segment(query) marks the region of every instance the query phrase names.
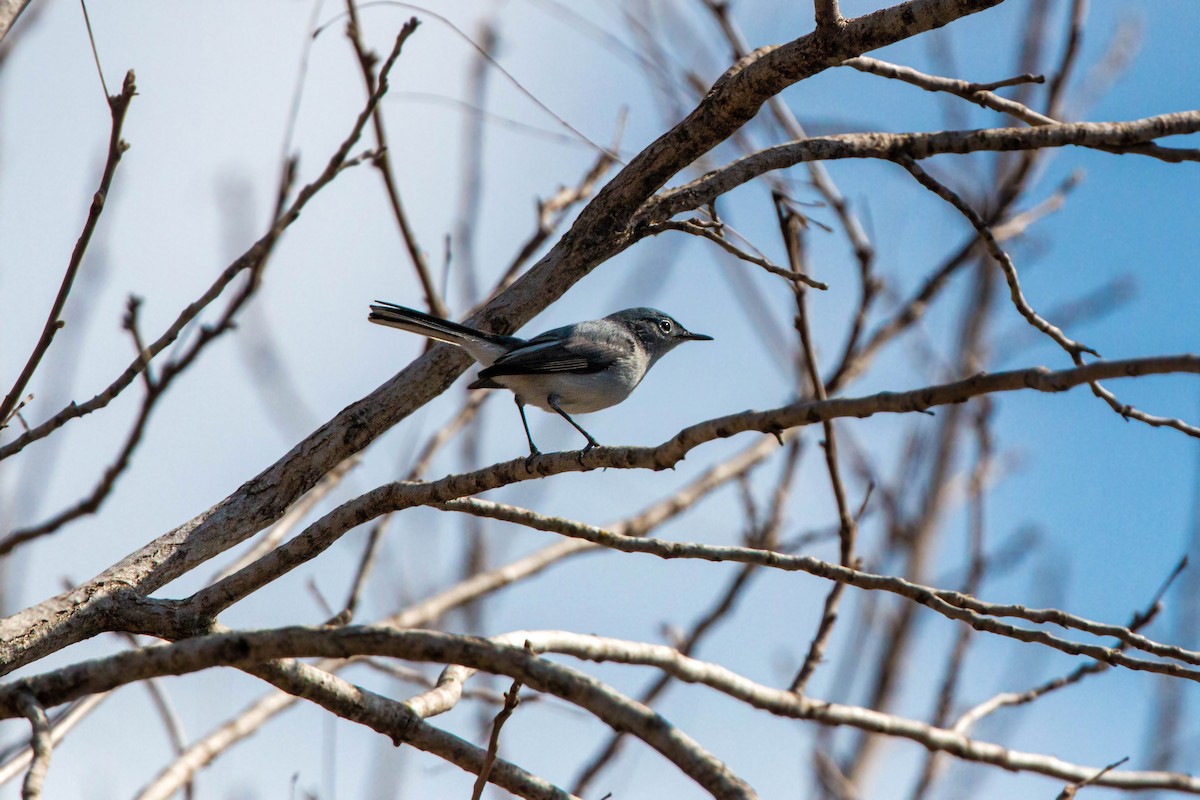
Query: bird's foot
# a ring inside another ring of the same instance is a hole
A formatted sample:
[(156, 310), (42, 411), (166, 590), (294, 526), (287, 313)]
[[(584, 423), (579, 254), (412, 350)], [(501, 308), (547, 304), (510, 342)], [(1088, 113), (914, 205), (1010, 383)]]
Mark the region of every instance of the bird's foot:
[(531, 447), (530, 455), (525, 458), (525, 465), (527, 472), (533, 473), (532, 466), (535, 460), (543, 454), (535, 447)]
[(578, 458), (581, 465), (583, 465), (583, 459), (585, 455), (593, 449), (602, 446), (594, 438), (588, 437), (588, 444), (578, 452)]

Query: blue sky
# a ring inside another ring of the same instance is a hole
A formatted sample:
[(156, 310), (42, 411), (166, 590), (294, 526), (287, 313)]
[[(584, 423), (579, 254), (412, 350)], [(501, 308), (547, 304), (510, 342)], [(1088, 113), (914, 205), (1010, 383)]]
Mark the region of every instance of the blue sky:
[[(143, 328), (159, 331), (266, 227), (311, 4), (278, 1), (213, 8), (132, 2), (90, 8), (109, 89), (132, 67), (140, 86), (125, 129), (129, 150), (29, 413), (34, 420), (105, 385), (132, 357), (120, 321), (129, 292), (144, 296)], [(417, 305), (420, 296), (373, 171), (350, 170), (317, 198), (281, 243), (242, 328), (247, 343), (267, 333), (291, 383), (288, 403), (261, 394), (249, 344), (228, 336), (191, 370), (158, 410), (137, 461), (103, 511), (21, 555), (8, 575), (23, 606), (56, 592), (64, 577), (81, 581), (224, 497), (339, 410), (372, 390), (421, 352), (420, 340), (365, 324), (366, 305), (376, 298)], [(1146, 602), (1185, 550), (1193, 521), (1196, 445), (1180, 433), (1124, 422), (1084, 390), (1060, 396), (1016, 394), (997, 401), (996, 436), (1008, 468), (987, 502), (987, 532), (994, 547), (1025, 528), (1038, 531), (1025, 567), (989, 582), (982, 594), (993, 601), (1053, 602), (1081, 615), (1120, 623)], [(1085, 175), (1065, 206), (1011, 247), (1031, 304), (1046, 312), (1120, 278), (1136, 288), (1119, 308), (1067, 331), (1112, 358), (1193, 351), (1199, 334), (1195, 168), (1066, 147), (1046, 164), (1023, 207), (1040, 201), (1076, 169)], [(37, 2), (0, 77), (0, 375), (16, 374), (41, 324), (85, 214), (102, 161), (109, 122), (78, 5)], [(605, 444), (653, 444), (704, 418), (788, 401), (791, 375), (755, 339), (755, 322), (730, 302), (730, 263), (700, 241), (664, 233), (603, 265), (527, 326), (526, 333), (636, 305), (656, 305), (716, 341), (673, 352), (627, 402), (584, 423)], [(637, 152), (668, 124), (640, 70), (541, 0), (437, 6), (470, 33), (485, 12), (500, 20), (499, 62), (542, 102), (594, 141), (608, 142), (625, 108), (624, 152)], [(722, 566), (603, 554), (584, 557), (499, 596), (487, 613), (487, 632), (552, 626), (657, 642), (663, 623), (687, 626), (733, 573)], [(465, 776), (304, 707), (228, 755), (201, 785), (221, 797), (281, 796), (292, 777), (325, 796), (462, 794)], [(443, 24), (429, 18), (404, 49), (385, 108), (399, 180), (418, 238), (441, 274), (444, 238), (455, 226), (462, 160), (462, 109), (429, 98), (462, 98), (472, 50)], [(493, 70), (487, 110), (545, 132), (488, 124), (476, 259), (485, 275), (498, 274), (532, 229), (535, 200), (580, 177), (595, 156)], [(1142, 46), (1096, 102), (1066, 107), (1071, 119), (1124, 120), (1199, 106), (1200, 62), (1192, 58), (1200, 14), (1191, 2), (1125, 3), (1095, 1), (1071, 89), (1088, 88), (1118, 26), (1134, 19)], [(892, 164), (838, 162), (829, 171), (867, 222), (882, 273), (900, 298), (970, 233), (964, 220)], [(1145, 676), (1111, 673), (1037, 706), (1010, 730), (1009, 745), (1097, 765), (1140, 754), (1152, 684)], [(925, 130), (996, 125), (996, 114), (847, 69), (832, 69), (783, 94), (812, 131)], [(701, 654), (763, 681), (781, 684), (806, 645), (827, 586), (812, 578), (764, 575)], [(804, 726), (747, 713), (712, 694), (690, 689), (670, 692), (662, 712), (700, 738), (768, 797), (794, 797), (808, 766), (794, 757), (814, 733)], [(137, 408), (132, 395), (0, 468), (0, 498), (19, 497), (0, 520), (28, 524), (75, 500), (105, 467)], [(139, 691), (127, 688), (55, 755), (50, 796), (128, 796), (169, 752), (157, 735), (138, 748), (104, 735), (131, 718), (156, 725)], [(751, 441), (707, 444), (674, 473), (570, 475), (497, 493), (498, 498), (602, 525), (638, 509)], [(292, 146), (309, 180), (348, 131), (363, 101), (358, 70), (338, 23), (313, 43)], [(1011, 76), (1019, 28), (1031, 4), (1011, 0), (1000, 8), (871, 55), (971, 81)], [(418, 509), (393, 528), (364, 619), (439, 586), (462, 552), (461, 520)], [(227, 615), (226, 624), (258, 627), (321, 620), (306, 581), (340, 598), (364, 540), (361, 531)], [(598, 727), (548, 703), (513, 718), (511, 758), (564, 783), (601, 738)], [(811, 297), (819, 350), (827, 365), (838, 349), (857, 293), (854, 262), (839, 234), (813, 234), (812, 262), (831, 290)], [(976, 642), (964, 703), (1070, 669), (1068, 657), (990, 638)], [(342, 501), (407, 470), (414, 444), (450, 416), (464, 395), (461, 383), (376, 443), (335, 500)], [(168, 682), (191, 734), (203, 733), (264, 691), (249, 677), (215, 672)], [(1194, 377), (1113, 382), (1119, 397), (1153, 413), (1200, 419)], [(762, 2), (734, 6), (752, 46), (785, 41), (810, 29), (808, 4)], [(710, 24), (689, 6), (654, 8), (680, 25), (670, 53), (682, 63), (704, 50), (700, 78), (711, 82), (727, 63)], [(660, 535), (726, 544), (741, 536), (738, 495), (726, 490)], [(813, 432), (788, 517), (793, 533), (835, 519)], [(624, 796), (699, 796), (644, 750), (612, 773)], [(953, 626), (929, 614), (926, 641), (900, 712), (923, 717)], [(524, 438), (508, 397), (494, 397), (484, 408), (480, 465), (523, 453)], [(992, 323), (1013, 354), (995, 369), (1069, 362), (1002, 305)], [(782, 262), (764, 189), (747, 186), (732, 197), (728, 220)], [(849, 394), (921, 386), (908, 344), (894, 344)], [(908, 428), (932, 421), (885, 418), (839, 424), (887, 465)], [(384, 52), (409, 11), (385, 4), (362, 11), (371, 46)], [(1001, 773), (979, 786), (978, 798), (1058, 791), (1053, 781)], [(957, 581), (963, 564), (963, 513), (950, 514), (936, 573)], [(921, 750), (906, 742), (890, 746), (885, 764), (900, 779), (871, 796), (902, 797)], [(496, 562), (553, 541), (549, 535), (491, 526)], [(952, 352), (958, 305), (933, 310), (923, 327), (939, 353)], [(530, 419), (543, 450), (575, 447), (576, 433), (540, 413)], [(790, 297), (777, 279), (753, 271), (776, 325), (789, 325)], [(973, 177), (955, 156), (926, 165), (970, 198)], [(615, 5), (587, 5), (584, 16), (629, 43)], [(40, 669), (121, 646), (101, 639), (36, 665)], [(627, 669), (598, 668), (595, 673), (632, 692), (647, 678)], [(216, 564), (162, 591), (180, 597), (209, 577)], [(477, 715), (461, 708), (445, 725), (474, 734)], [(839, 629), (832, 658), (854, 658), (856, 644)], [(838, 693), (828, 666), (812, 684), (817, 697)], [(1060, 42), (1065, 4), (1055, 3), (1050, 40)], [(434, 472), (464, 468), (453, 448)], [(844, 1), (849, 16), (883, 4)], [(341, 5), (326, 3), (318, 19), (331, 20)], [(978, 157), (974, 175), (987, 175), (990, 157)], [(765, 497), (776, 462), (755, 489)], [(5, 723), (0, 742), (25, 734)], [(1162, 620), (1150, 635), (1170, 636)]]

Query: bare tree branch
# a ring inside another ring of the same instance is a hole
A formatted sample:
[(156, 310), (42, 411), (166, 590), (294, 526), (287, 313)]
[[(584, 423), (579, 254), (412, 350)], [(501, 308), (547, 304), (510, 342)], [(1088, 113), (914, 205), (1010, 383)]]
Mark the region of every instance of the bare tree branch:
[(52, 754), (53, 746), (50, 726), (43, 706), (33, 694), (28, 692), (18, 692), (16, 696), (16, 705), (18, 713), (29, 720), (32, 729), (31, 740), (32, 759), (22, 787), (22, 800), (38, 800), (42, 795), (42, 790)]
[[(1074, 781), (1091, 778), (1097, 771), (1044, 755), (1027, 753), (963, 737), (950, 731), (868, 709), (815, 700), (755, 683), (720, 666), (685, 657), (670, 647), (555, 631), (509, 633), (495, 641), (426, 631), (351, 627), (335, 629), (294, 628), (212, 635), (175, 644), (123, 653), (27, 679), (19, 690), (35, 696), (42, 704), (52, 704), (138, 680), (170, 674), (183, 674), (219, 665), (240, 665), (298, 656), (379, 655), (465, 665), (448, 669), (460, 683), (476, 668), (504, 675), (587, 708), (609, 723), (626, 725), (717, 797), (754, 797), (754, 792), (680, 731), (646, 709), (621, 698), (609, 688), (571, 668), (539, 658), (537, 653), (553, 652), (585, 660), (656, 666), (689, 683), (702, 683), (751, 706), (779, 716), (810, 720), (826, 725), (846, 725), (911, 740), (967, 760)], [(1116, 771), (1097, 777), (1094, 784), (1118, 788), (1165, 789), (1200, 794), (1200, 779), (1179, 773)], [(0, 717), (14, 717), (17, 692), (0, 688)], [(504, 642), (529, 639), (536, 653)]]
[[(120, 137), (128, 108), (136, 91), (134, 74), (131, 70), (126, 73), (121, 93), (108, 98), (112, 122), (106, 161), (98, 188), (94, 195), (86, 222), (73, 250), (64, 276), (39, 339), (12, 387), (0, 403), (0, 429), (6, 426), (24, 390), (50, 346), (55, 334), (66, 324), (60, 317), (90, 241), (105, 205), (117, 167), (123, 154), (130, 146)], [(0, 39), (2, 39), (7, 27), (0, 16)]]
[[(392, 169), (385, 126), (381, 112), (377, 104), (371, 116), (378, 153), (372, 160), (382, 179), (394, 217), (425, 296), (426, 303), (432, 314), (445, 318), (450, 314), (433, 283), (425, 257), (417, 242), (401, 200)], [(345, 0), (348, 18), (347, 35), (356, 53), (368, 97), (374, 96), (378, 88), (374, 67), (378, 56), (368, 52), (363, 42), (355, 0)], [(385, 71), (380, 75), (383, 81), (387, 80)]]
[(897, 160), (903, 157), (920, 160), (937, 155), (993, 151), (1028, 151), (1067, 146), (1130, 146), (1165, 136), (1180, 135), (1200, 131), (1200, 111), (1185, 111), (1123, 122), (1049, 124), (1034, 128), (997, 128), (974, 131), (948, 131), (932, 133), (859, 133), (807, 139), (775, 146), (741, 158), (692, 182), (657, 195), (637, 213), (642, 225), (660, 222), (681, 213), (703, 207), (728, 191), (768, 172), (812, 161), (857, 158)]

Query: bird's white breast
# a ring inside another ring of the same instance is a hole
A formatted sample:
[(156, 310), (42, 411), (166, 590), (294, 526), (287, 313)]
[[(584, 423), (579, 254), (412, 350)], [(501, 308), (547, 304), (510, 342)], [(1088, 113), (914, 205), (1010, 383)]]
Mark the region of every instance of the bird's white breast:
[(594, 412), (617, 404), (625, 400), (645, 375), (649, 361), (641, 351), (637, 350), (620, 359), (606, 370), (591, 374), (560, 373), (497, 376), (494, 380), (517, 394), (523, 402), (547, 411), (553, 411), (548, 401), (549, 395), (558, 395), (560, 408), (569, 414)]

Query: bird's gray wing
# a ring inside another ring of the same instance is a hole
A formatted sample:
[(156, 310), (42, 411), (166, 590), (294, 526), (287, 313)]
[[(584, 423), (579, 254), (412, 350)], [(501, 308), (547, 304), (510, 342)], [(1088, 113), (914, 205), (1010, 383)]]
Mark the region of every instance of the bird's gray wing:
[(525, 375), (559, 373), (590, 374), (606, 370), (623, 355), (630, 346), (624, 342), (614, 342), (586, 337), (574, 337), (570, 335), (572, 328), (568, 327), (547, 332), (530, 340), (525, 344), (497, 358), (493, 364), (478, 373), (482, 380), (508, 375)]

